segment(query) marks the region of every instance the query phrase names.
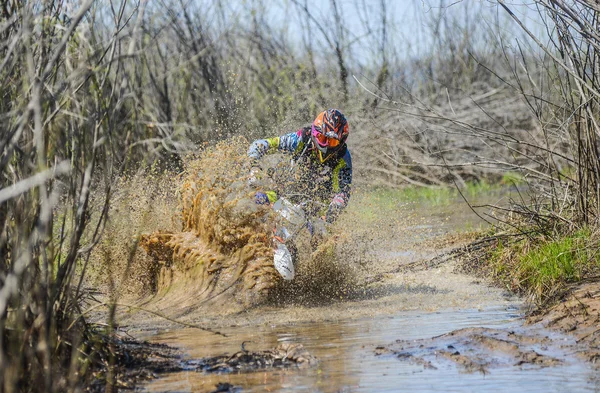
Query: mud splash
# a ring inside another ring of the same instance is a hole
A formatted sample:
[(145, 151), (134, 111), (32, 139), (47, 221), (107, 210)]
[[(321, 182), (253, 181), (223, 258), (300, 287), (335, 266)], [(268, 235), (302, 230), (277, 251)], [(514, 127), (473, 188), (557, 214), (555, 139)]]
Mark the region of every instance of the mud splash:
[(166, 296), (177, 300), (181, 306), (190, 306), (211, 300), (227, 292), (239, 304), (248, 305), (259, 301), (278, 280), (278, 275), (272, 264), (272, 250), (270, 244), (270, 210), (253, 203), (253, 192), (247, 185), (249, 163), (245, 151), (248, 143), (242, 138), (223, 142), (205, 150), (198, 159), (188, 160), (180, 189), (180, 213), (183, 226), (181, 232), (155, 232), (142, 237), (140, 244), (158, 265), (157, 291), (159, 295)]
[[(339, 297), (348, 292), (347, 283), (352, 281), (352, 269), (348, 269), (348, 263), (335, 263), (340, 259), (337, 251), (346, 239), (342, 234), (333, 235), (315, 248), (307, 231), (298, 234), (295, 241), (299, 249), (299, 261), (296, 266), (297, 276), (292, 285), (284, 285), (273, 265), (272, 235), (274, 226), (275, 214), (268, 206), (258, 205), (254, 202), (257, 185), (248, 186), (250, 162), (246, 154), (248, 143), (244, 138), (234, 138), (202, 151), (199, 158), (187, 161), (179, 192), (182, 228), (181, 232), (159, 231), (142, 236), (140, 245), (154, 261), (156, 274), (155, 296), (152, 301), (158, 308), (180, 309), (179, 316), (202, 306), (225, 306), (231, 313), (265, 301), (277, 302), (281, 299), (293, 298), (297, 301), (320, 301)], [(268, 157), (270, 162), (265, 163), (263, 178), (257, 186), (265, 189), (279, 183), (277, 179), (289, 172), (289, 161), (275, 155)]]

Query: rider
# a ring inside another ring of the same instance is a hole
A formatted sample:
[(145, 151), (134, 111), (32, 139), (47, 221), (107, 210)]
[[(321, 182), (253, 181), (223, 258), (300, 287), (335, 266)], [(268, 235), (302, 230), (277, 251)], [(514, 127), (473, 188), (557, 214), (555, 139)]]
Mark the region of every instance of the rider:
[[(352, 178), (352, 165), (350, 152), (346, 144), (349, 131), (348, 123), (344, 115), (338, 109), (329, 109), (319, 114), (311, 125), (278, 137), (257, 140), (252, 143), (248, 151), (248, 156), (256, 161), (266, 154), (278, 152), (284, 152), (291, 153), (293, 160), (298, 166), (300, 170), (295, 182), (309, 197), (330, 201), (325, 217), (325, 222), (332, 223), (349, 201)], [(274, 203), (278, 197), (274, 191), (268, 192), (257, 192), (255, 201), (260, 204)]]

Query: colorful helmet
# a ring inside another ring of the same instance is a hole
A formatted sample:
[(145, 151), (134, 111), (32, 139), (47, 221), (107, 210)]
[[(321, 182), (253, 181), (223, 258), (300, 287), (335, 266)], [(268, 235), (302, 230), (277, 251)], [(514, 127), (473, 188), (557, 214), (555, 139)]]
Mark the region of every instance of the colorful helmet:
[(345, 117), (338, 109), (330, 109), (319, 114), (313, 122), (311, 129), (311, 137), (316, 147), (321, 154), (320, 156), (323, 161), (322, 154), (329, 155), (327, 154), (337, 150), (339, 146), (344, 144), (349, 134), (349, 127)]

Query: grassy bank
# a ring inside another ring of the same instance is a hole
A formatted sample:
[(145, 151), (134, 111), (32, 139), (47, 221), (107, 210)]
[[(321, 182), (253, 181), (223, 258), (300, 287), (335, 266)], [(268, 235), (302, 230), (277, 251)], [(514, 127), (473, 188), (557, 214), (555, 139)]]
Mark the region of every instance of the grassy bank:
[(585, 228), (552, 236), (542, 235), (516, 236), (501, 237), (481, 253), (475, 253), (464, 263), (468, 270), (487, 276), (495, 282), (510, 291), (527, 297), (532, 304), (542, 308), (552, 304), (567, 294), (572, 286), (584, 280), (597, 279), (600, 274), (600, 236), (599, 231)]

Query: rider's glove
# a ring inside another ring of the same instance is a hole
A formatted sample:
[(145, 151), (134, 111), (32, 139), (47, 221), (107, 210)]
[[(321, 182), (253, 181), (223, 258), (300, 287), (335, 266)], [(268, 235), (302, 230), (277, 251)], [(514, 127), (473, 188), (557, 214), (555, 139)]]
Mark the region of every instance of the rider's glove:
[(333, 223), (339, 214), (346, 204), (345, 200), (342, 194), (335, 195), (330, 204), (325, 217), (325, 221), (328, 223)]
[(275, 202), (277, 199), (277, 195), (275, 191), (269, 191), (265, 192), (257, 192), (255, 195), (255, 201), (257, 204), (268, 205)]
[(256, 204), (264, 205), (268, 205), (270, 203), (267, 194), (262, 192), (257, 192), (255, 195), (255, 200)]

